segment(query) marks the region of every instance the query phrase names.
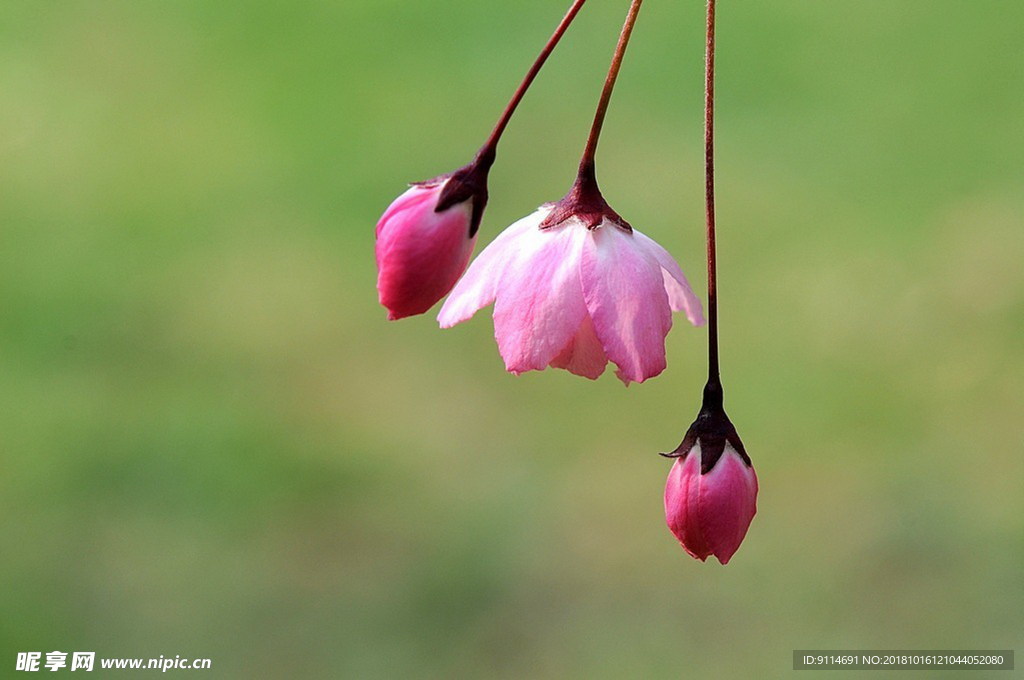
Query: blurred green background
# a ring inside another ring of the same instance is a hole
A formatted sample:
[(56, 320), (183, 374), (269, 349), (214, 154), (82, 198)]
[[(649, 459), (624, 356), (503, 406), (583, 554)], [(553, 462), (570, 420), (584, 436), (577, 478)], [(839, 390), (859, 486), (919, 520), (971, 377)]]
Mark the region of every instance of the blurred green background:
[[(429, 316), (388, 324), (374, 291), (373, 226), (403, 186), (467, 162), (569, 1), (73, 1), (0, 3), (0, 668), (13, 669), (16, 651), (93, 650), (101, 656), (209, 656), (215, 677), (768, 678), (789, 676), (793, 648), (1019, 648), (1024, 627), (1024, 5), (1002, 1), (722, 2), (719, 9), (719, 206), (723, 358), (728, 406), (760, 473), (759, 511), (745, 543), (729, 567), (691, 561), (665, 528), (660, 498), (669, 464), (655, 454), (675, 447), (698, 409), (707, 336), (677, 318), (664, 375), (626, 390), (609, 372), (595, 384), (558, 370), (513, 377), (503, 371), (487, 313), (444, 333)], [(703, 295), (702, 140), (703, 5), (652, 0), (641, 15), (598, 156), (602, 186), (615, 209), (674, 253)], [(527, 98), (503, 141), (479, 248), (513, 220), (568, 189), (627, 2), (591, 0)]]

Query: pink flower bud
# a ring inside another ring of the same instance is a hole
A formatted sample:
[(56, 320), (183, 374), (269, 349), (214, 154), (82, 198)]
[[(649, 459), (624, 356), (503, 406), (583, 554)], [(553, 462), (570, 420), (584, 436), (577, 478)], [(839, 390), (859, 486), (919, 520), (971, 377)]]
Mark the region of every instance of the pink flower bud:
[(746, 456), (737, 451), (732, 442), (733, 436), (726, 440), (717, 460), (712, 460), (716, 443), (713, 436), (711, 440), (700, 438), (684, 453), (676, 458), (667, 480), (664, 501), (667, 525), (688, 554), (703, 561), (713, 553), (723, 565), (727, 563), (739, 547), (756, 512), (756, 499), (758, 488), (756, 475)]
[(439, 211), (439, 201), (449, 180), (443, 180), (438, 183), (415, 185), (395, 200), (384, 213), (376, 227), (376, 259), (378, 270), (377, 285), (380, 303), (389, 310), (388, 319), (393, 320), (424, 313), (450, 291), (467, 266), (475, 243), (475, 233), (471, 234), (473, 212), (472, 197)]

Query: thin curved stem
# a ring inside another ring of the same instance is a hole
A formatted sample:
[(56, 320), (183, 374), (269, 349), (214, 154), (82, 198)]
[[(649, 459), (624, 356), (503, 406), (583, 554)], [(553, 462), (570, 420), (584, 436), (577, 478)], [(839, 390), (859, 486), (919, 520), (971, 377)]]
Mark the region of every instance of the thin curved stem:
[(490, 157), (492, 161), (499, 141), (515, 111), (544, 64), (587, 0), (574, 0), (571, 6), (527, 73), (515, 92), (488, 138), (478, 154), (479, 157)]
[(642, 4), (642, 0), (632, 0), (625, 23), (622, 29), (603, 88), (593, 123), (579, 167), (580, 180), (594, 182), (595, 162), (596, 150), (613, 91), (630, 38)]

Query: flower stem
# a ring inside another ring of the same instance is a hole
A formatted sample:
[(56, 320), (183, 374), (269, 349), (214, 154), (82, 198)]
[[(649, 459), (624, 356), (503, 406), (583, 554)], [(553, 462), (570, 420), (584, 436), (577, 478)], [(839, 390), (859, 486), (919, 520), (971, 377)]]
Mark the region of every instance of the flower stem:
[(717, 393), (721, 393), (719, 365), (717, 295), (717, 272), (714, 173), (714, 78), (715, 56), (715, 10), (716, 0), (707, 0), (706, 54), (705, 65), (705, 191), (707, 246), (709, 354), (709, 369), (708, 386), (717, 386)]
[(490, 165), (494, 159), (498, 143), (512, 116), (544, 64), (587, 0), (574, 0), (571, 6), (525, 76), (512, 97), (487, 140), (478, 153), (477, 157)]
[(585, 184), (593, 184), (596, 188), (595, 165), (595, 154), (611, 97), (631, 35), (643, 0), (632, 0), (625, 23), (622, 29), (604, 85), (592, 126), (583, 155), (580, 162), (578, 182)]

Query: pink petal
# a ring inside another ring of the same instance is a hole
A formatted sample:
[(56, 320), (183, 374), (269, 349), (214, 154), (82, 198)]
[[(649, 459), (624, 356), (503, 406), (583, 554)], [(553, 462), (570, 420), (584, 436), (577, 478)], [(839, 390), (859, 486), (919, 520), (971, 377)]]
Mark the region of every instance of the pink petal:
[(400, 212), (421, 207), (426, 202), (436, 206), (436, 201), (439, 194), (439, 186), (430, 187), (421, 185), (413, 185), (391, 203), (377, 223), (376, 234), (378, 238), (385, 225)]
[(700, 326), (705, 323), (700, 300), (693, 291), (686, 277), (673, 257), (665, 249), (652, 239), (634, 229), (634, 235), (637, 239), (641, 247), (656, 259), (662, 269), (664, 283), (672, 311), (685, 311), (688, 320), (695, 326)]
[(547, 214), (547, 210), (540, 210), (516, 222), (507, 228), (480, 253), (454, 288), (439, 312), (437, 319), (441, 328), (449, 328), (470, 318), (480, 309), (494, 302), (500, 277), (506, 267), (517, 255), (520, 237), (531, 231), (537, 231), (540, 223)]
[(377, 286), (380, 301), (389, 311), (389, 318), (393, 320), (425, 312), (450, 291), (468, 264), (475, 242), (469, 235), (471, 208), (469, 200), (439, 213), (435, 212), (436, 201), (443, 185), (430, 188), (413, 186), (392, 204), (378, 223), (375, 250), (378, 272)]
[(587, 315), (573, 338), (550, 364), (553, 367), (565, 369), (575, 374), (592, 379), (598, 378), (604, 371), (608, 360), (602, 345), (595, 332), (592, 320)]
[(756, 512), (757, 479), (753, 469), (746, 464), (732, 446), (728, 442), (722, 456), (712, 469), (702, 479), (699, 498), (699, 511), (703, 532), (710, 548), (722, 564), (726, 564), (738, 549)]
[(699, 504), (701, 485), (701, 477), (700, 473), (701, 459), (700, 444), (696, 443), (685, 457), (677, 458), (670, 471), (666, 484), (664, 502), (667, 525), (688, 554), (703, 561), (713, 552), (706, 542), (701, 522)]
[(666, 366), (664, 340), (672, 324), (671, 312), (660, 265), (638, 245), (635, 236), (606, 221), (602, 226), (590, 231), (583, 250), (581, 276), (585, 300), (597, 334), (610, 360), (618, 366), (617, 375), (627, 386), (630, 381), (641, 382), (662, 372)]
[(580, 282), (580, 252), (587, 233), (582, 225), (571, 219), (559, 226), (541, 231), (538, 227), (522, 233), (517, 240), (515, 257), (509, 262), (500, 277), (494, 311), (495, 338), (508, 371), (517, 374), (530, 370), (544, 370), (576, 334), (588, 314)]

